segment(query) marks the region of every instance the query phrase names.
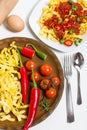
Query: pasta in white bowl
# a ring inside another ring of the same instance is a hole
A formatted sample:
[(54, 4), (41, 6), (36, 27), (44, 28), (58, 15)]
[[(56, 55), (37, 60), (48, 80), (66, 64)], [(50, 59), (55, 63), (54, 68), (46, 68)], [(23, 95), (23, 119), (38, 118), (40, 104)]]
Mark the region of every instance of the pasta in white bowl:
[[(43, 0), (45, 1), (40, 1), (36, 6), (32, 12), (30, 16), (29, 21), (30, 27), (31, 27), (33, 31), (40, 40), (49, 46), (60, 51), (65, 52), (73, 51), (73, 50), (78, 48), (82, 46), (85, 46), (86, 42), (86, 38), (87, 22), (85, 18), (83, 21), (84, 22), (80, 24), (80, 29), (79, 29), (80, 31), (78, 35), (74, 32), (72, 36), (71, 33), (73, 29), (72, 28), (68, 28), (71, 30), (65, 31), (64, 34), (63, 38), (67, 40), (67, 38), (70, 40), (74, 40), (72, 41), (79, 39), (79, 42), (81, 39), (81, 42), (78, 46), (74, 44), (68, 47), (66, 46), (68, 45), (60, 44), (60, 39), (58, 38), (56, 38), (56, 34), (54, 30), (54, 28), (50, 28), (46, 26), (44, 26), (45, 21), (47, 20), (48, 23), (45, 24), (47, 24), (49, 25), (50, 21), (49, 22), (48, 21), (48, 20), (53, 18), (54, 20), (54, 16), (57, 16), (59, 19), (59, 15), (58, 12), (52, 10), (54, 10), (57, 6), (59, 2), (60, 5), (61, 0)], [(86, 7), (86, 2), (84, 1), (79, 0), (80, 3), (78, 4), (82, 4), (82, 5), (86, 11), (87, 5)], [(67, 3), (67, 0), (62, 0), (62, 4), (65, 3)], [(79, 20), (79, 18), (77, 18), (78, 21), (76, 22), (76, 26), (78, 25), (77, 22), (80, 23)], [(66, 16), (66, 20), (68, 19)], [(59, 21), (60, 22), (61, 22), (60, 18)], [(85, 6), (83, 6), (84, 3)], [(71, 32), (69, 33), (68, 31), (69, 31)], [(53, 22), (52, 24), (54, 24)], [(76, 17), (76, 14), (75, 15)], [(35, 20), (32, 20), (33, 19)], [(59, 26), (58, 27), (59, 29)]]

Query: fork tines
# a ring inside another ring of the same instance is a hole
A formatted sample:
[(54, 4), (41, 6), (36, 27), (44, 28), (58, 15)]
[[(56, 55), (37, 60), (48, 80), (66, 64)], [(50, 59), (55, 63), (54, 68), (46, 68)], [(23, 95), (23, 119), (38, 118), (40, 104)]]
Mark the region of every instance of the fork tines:
[(72, 71), (72, 59), (71, 55), (65, 55), (64, 58), (64, 73), (65, 71), (67, 75), (68, 72), (70, 76), (71, 73)]

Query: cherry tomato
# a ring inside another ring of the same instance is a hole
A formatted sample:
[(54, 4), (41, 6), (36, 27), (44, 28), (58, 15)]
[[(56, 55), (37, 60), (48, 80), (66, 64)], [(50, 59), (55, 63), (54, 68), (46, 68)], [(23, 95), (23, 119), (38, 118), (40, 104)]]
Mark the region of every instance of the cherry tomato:
[(71, 21), (68, 21), (66, 25), (67, 30), (68, 29), (71, 29), (72, 25)]
[(63, 30), (64, 29), (62, 29), (58, 31), (57, 34), (58, 39), (62, 39), (65, 33)]
[[(34, 72), (34, 78), (37, 83), (40, 79), (40, 74), (38, 72)], [(30, 80), (32, 81), (32, 73), (30, 76)]]
[(58, 31), (64, 28), (63, 27), (61, 24), (56, 24), (54, 27), (56, 31)]
[(84, 15), (86, 15), (87, 17), (87, 10), (84, 10)]
[(65, 11), (65, 14), (68, 14), (69, 12), (69, 8), (66, 7), (64, 11)]
[(64, 44), (67, 46), (71, 46), (73, 43), (73, 41), (68, 39), (64, 41)]
[(59, 85), (60, 83), (60, 78), (56, 76), (53, 76), (50, 81), (53, 85), (55, 87)]
[(40, 83), (40, 87), (44, 90), (46, 90), (48, 87), (49, 81), (51, 80), (47, 79), (42, 79)]
[(25, 66), (27, 69), (27, 70), (31, 71), (33, 68), (35, 71), (36, 67), (36, 63), (34, 61), (30, 60), (28, 60), (25, 65)]
[(50, 87), (47, 91), (46, 89), (46, 97), (49, 98), (54, 98), (55, 97), (57, 93), (56, 89), (55, 89), (51, 87), (51, 89)]
[(48, 64), (43, 64), (40, 68), (40, 73), (45, 76), (50, 76), (53, 70), (52, 66), (51, 66)]

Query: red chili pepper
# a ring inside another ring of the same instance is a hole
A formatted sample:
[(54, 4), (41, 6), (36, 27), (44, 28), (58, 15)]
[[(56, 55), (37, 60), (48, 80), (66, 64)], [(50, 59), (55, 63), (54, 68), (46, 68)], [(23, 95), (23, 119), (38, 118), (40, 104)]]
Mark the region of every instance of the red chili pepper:
[(44, 60), (47, 58), (47, 55), (43, 52), (37, 49), (33, 44), (29, 43), (28, 44), (27, 42), (26, 47), (31, 46), (35, 51), (36, 55), (40, 58)]
[(24, 104), (26, 104), (27, 100), (28, 90), (28, 77), (27, 72), (25, 67), (24, 66), (20, 68), (21, 78), (22, 91), (23, 99)]
[(19, 46), (17, 47), (19, 51), (20, 50), (22, 52), (20, 53), (27, 57), (31, 58), (34, 57), (35, 53), (35, 50), (32, 49), (28, 47), (23, 47)]
[(30, 100), (30, 104), (28, 116), (27, 120), (23, 129), (24, 130), (28, 130), (31, 125), (33, 124), (37, 110), (39, 104), (40, 94), (40, 90), (37, 86), (37, 82), (36, 84), (34, 77), (34, 72), (32, 69), (32, 75), (33, 83), (33, 87), (31, 91)]
[(71, 46), (73, 43), (73, 41), (69, 39), (68, 39), (64, 41), (64, 44), (67, 46)]
[(21, 86), (23, 99), (24, 104), (26, 104), (27, 100), (28, 92), (28, 76), (26, 68), (23, 66), (22, 60), (19, 52), (20, 60), (20, 66), (21, 66), (20, 70), (21, 78)]

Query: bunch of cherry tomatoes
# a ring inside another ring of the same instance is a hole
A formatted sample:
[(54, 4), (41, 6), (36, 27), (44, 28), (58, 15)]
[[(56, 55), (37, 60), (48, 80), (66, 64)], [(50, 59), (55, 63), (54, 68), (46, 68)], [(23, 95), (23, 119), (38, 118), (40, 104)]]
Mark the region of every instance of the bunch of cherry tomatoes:
[[(38, 84), (41, 89), (45, 92), (45, 96), (48, 98), (54, 98), (57, 94), (56, 86), (57, 88), (60, 84), (60, 78), (57, 76), (55, 76), (51, 77), (51, 75), (53, 71), (53, 70), (52, 66), (46, 63), (42, 64), (39, 69), (39, 71), (37, 71), (37, 66), (36, 62), (35, 62), (32, 60), (28, 60), (27, 62), (26, 60), (25, 66), (28, 71), (31, 72), (33, 68), (34, 72), (34, 78), (35, 80)], [(30, 81), (32, 81), (32, 77), (31, 73), (30, 73), (29, 78)], [(42, 77), (44, 78), (41, 78)], [(52, 78), (49, 78), (50, 77)]]

